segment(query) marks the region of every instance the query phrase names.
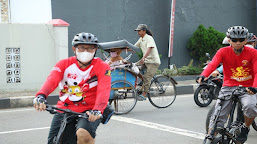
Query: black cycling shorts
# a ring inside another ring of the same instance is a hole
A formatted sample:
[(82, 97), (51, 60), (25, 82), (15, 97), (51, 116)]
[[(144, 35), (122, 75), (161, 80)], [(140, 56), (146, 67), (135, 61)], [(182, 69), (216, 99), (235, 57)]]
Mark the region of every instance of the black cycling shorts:
[[(83, 118), (79, 118), (78, 121), (74, 118), (69, 120), (63, 133), (62, 139), (62, 143), (67, 144), (71, 144), (76, 143), (76, 130), (79, 130), (77, 129), (82, 128), (88, 131), (93, 138), (95, 138), (96, 134), (96, 130), (102, 120), (99, 119), (94, 122), (89, 122), (88, 119)], [(52, 120), (51, 127), (49, 133), (48, 140), (48, 144), (52, 144), (55, 136), (57, 135), (61, 125), (64, 115), (63, 113), (56, 113), (53, 118)]]

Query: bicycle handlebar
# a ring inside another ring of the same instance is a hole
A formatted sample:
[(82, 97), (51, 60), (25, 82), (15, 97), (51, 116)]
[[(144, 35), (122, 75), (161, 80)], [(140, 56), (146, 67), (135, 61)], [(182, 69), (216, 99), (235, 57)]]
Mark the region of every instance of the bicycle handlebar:
[(79, 117), (88, 118), (88, 115), (85, 113), (81, 113), (72, 111), (69, 109), (64, 109), (58, 108), (54, 106), (47, 104), (46, 105), (46, 110), (52, 114), (56, 113), (58, 111), (56, 110), (61, 111), (65, 113), (74, 114), (78, 116)]

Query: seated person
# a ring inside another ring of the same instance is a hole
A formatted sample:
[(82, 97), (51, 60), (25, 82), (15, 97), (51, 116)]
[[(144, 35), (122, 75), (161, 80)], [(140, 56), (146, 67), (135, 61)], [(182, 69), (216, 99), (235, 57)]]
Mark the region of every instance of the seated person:
[(255, 48), (256, 46), (256, 36), (252, 33), (248, 33), (247, 38), (247, 42), (245, 46), (252, 47), (250, 48)]
[(220, 66), (220, 67), (215, 70), (212, 74), (213, 77), (217, 77), (220, 73), (223, 73), (223, 65)]
[(112, 56), (105, 61), (105, 62), (109, 64), (110, 66), (111, 67), (116, 66), (121, 64), (125, 64), (124, 63), (123, 59), (120, 55), (122, 51), (122, 49), (116, 48), (110, 50), (110, 56)]

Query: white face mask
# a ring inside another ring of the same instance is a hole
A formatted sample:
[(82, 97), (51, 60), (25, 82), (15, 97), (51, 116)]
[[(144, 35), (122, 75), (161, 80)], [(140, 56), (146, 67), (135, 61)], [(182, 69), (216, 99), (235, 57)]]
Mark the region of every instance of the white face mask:
[(78, 52), (78, 50), (76, 50), (76, 55), (78, 60), (84, 63), (86, 63), (92, 60), (95, 54), (95, 52), (92, 53), (88, 52), (84, 51), (86, 52)]

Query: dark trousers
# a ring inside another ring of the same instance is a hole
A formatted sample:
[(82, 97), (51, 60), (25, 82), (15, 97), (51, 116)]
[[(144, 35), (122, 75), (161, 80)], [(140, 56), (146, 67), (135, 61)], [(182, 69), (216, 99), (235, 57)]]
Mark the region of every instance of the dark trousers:
[[(69, 120), (63, 133), (62, 140), (63, 144), (75, 144), (77, 143), (76, 136), (76, 126), (75, 128), (76, 123), (76, 119), (72, 119), (74, 120)], [(57, 135), (61, 125), (62, 119), (63, 121), (64, 114), (60, 113), (56, 113), (53, 118), (51, 125), (51, 127), (49, 133), (48, 140), (48, 144), (53, 144), (54, 137)]]

